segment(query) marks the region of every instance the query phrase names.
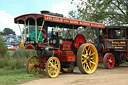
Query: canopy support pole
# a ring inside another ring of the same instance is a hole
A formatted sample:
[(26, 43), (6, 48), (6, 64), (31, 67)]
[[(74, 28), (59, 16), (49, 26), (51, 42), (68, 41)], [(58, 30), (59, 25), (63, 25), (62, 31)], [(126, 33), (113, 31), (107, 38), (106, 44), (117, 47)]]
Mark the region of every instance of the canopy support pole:
[(84, 28), (84, 36), (86, 39), (86, 28)]
[(73, 37), (72, 35), (74, 41), (74, 24), (73, 26)]
[(63, 28), (63, 32), (62, 35), (64, 39), (64, 26)]
[(39, 38), (44, 25), (44, 22), (46, 21), (43, 21), (41, 29), (38, 37), (38, 42), (39, 40)]
[(25, 41), (26, 39), (26, 21), (24, 21), (25, 25)]
[[(30, 33), (29, 31), (30, 28), (29, 28), (29, 21), (28, 21), (28, 37), (29, 37)], [(29, 39), (29, 38), (28, 38)]]
[(23, 36), (21, 30), (19, 23), (18, 22), (18, 26), (20, 31), (21, 37), (24, 43), (24, 41)]
[(94, 33), (95, 35), (94, 31), (94, 27), (92, 31), (93, 31), (93, 43), (95, 39), (95, 37)]
[(38, 41), (37, 40), (37, 20), (35, 20), (35, 32), (36, 40), (35, 38), (37, 44)]

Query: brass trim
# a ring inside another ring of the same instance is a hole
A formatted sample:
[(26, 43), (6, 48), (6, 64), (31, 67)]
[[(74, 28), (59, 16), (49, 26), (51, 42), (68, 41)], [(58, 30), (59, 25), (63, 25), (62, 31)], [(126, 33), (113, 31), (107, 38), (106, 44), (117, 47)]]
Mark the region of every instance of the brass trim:
[(102, 29), (100, 29), (100, 35), (102, 35)]

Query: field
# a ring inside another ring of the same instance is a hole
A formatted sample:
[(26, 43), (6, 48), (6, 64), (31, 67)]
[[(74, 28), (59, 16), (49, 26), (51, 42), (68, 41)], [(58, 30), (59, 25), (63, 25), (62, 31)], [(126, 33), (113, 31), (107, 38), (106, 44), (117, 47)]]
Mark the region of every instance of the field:
[(56, 78), (52, 78), (52, 79), (47, 77), (45, 73), (45, 71), (40, 71), (42, 72), (38, 75), (34, 74), (27, 74), (26, 69), (25, 71), (26, 66), (27, 58), (22, 57), (26, 54), (24, 54), (20, 59), (20, 60), (16, 58), (13, 59), (12, 57), (14, 53), (14, 51), (10, 51), (10, 49), (7, 53), (8, 56), (9, 57), (2, 60), (0, 58), (1, 67), (4, 60), (4, 67), (0, 68), (0, 85), (15, 85), (19, 84), (24, 85), (39, 85), (43, 84), (46, 85), (51, 85), (51, 81), (52, 83), (52, 85), (83, 85), (87, 83), (89, 85), (123, 85), (127, 84), (128, 74), (128, 63), (125, 63), (118, 67), (114, 67), (113, 69), (105, 69), (103, 65), (101, 64), (100, 63), (97, 69), (94, 73), (89, 75), (87, 74), (81, 74), (78, 68), (77, 67), (75, 68), (73, 73), (67, 73), (69, 74), (62, 73)]
[[(27, 74), (25, 67), (26, 69), (26, 65), (28, 58), (24, 57), (23, 57), (25, 54), (22, 56), (20, 56), (17, 58), (18, 57), (13, 58), (14, 51), (9, 50), (8, 49), (7, 54), (4, 58), (0, 58), (0, 85), (13, 85), (17, 84), (15, 85), (19, 84), (33, 80), (41, 78), (45, 76), (45, 72), (44, 71), (40, 71), (42, 72), (38, 75), (34, 74)], [(15, 55), (16, 56), (18, 53)], [(19, 58), (20, 57), (22, 58)]]
[(11, 85), (23, 83), (28, 81), (37, 79), (41, 78), (45, 76), (45, 72), (44, 71), (40, 72), (42, 73), (38, 75), (34, 74), (27, 74), (25, 69), (11, 70), (7, 69), (9, 68), (3, 68), (5, 69), (0, 69), (0, 85)]
[(102, 66), (104, 65), (99, 65), (96, 71), (92, 74), (84, 74), (80, 73), (79, 69), (77, 67), (75, 68), (73, 73), (68, 73), (66, 74), (62, 73), (61, 72), (57, 78), (52, 78), (52, 79), (47, 77), (36, 80), (31, 81), (26, 83), (20, 84), (23, 85), (127, 85), (128, 83), (127, 78), (128, 80), (128, 65), (122, 65), (118, 67), (114, 67), (113, 69), (106, 69)]

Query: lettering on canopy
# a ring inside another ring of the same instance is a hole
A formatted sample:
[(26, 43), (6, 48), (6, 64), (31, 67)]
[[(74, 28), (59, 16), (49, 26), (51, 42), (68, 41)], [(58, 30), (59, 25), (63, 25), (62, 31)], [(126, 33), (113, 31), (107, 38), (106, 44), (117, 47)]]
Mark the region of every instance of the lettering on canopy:
[(75, 20), (62, 18), (59, 17), (47, 16), (45, 14), (44, 19), (45, 21), (49, 21), (63, 23), (70, 24), (84, 26), (92, 27), (99, 28), (105, 28), (105, 25), (103, 24), (95, 23), (84, 21)]

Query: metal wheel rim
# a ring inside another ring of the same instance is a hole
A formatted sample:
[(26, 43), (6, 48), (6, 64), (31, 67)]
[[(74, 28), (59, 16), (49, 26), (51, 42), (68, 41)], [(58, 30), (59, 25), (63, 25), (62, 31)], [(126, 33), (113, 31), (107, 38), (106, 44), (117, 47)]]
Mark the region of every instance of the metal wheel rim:
[(35, 66), (40, 64), (40, 61), (38, 57), (34, 56), (35, 57), (31, 57), (28, 61), (27, 66), (27, 73), (32, 73), (39, 74), (41, 69), (39, 67), (35, 67)]
[(95, 71), (98, 65), (98, 55), (97, 50), (93, 44), (85, 43), (87, 44), (82, 44), (78, 50), (77, 57), (77, 63), (79, 70), (83, 73), (91, 74), (92, 73)]
[(89, 44), (83, 49), (82, 56), (82, 63), (83, 67), (87, 73), (93, 73), (97, 67), (97, 65), (96, 61), (98, 61), (96, 57), (97, 52), (94, 47), (95, 46), (93, 46), (90, 44)]
[(113, 68), (115, 64), (115, 60), (113, 55), (111, 54), (110, 54), (107, 56), (106, 63), (108, 67), (109, 68)]
[(51, 78), (57, 77), (60, 72), (60, 62), (58, 58), (54, 57), (50, 57), (47, 62), (46, 67), (46, 71), (47, 75)]

